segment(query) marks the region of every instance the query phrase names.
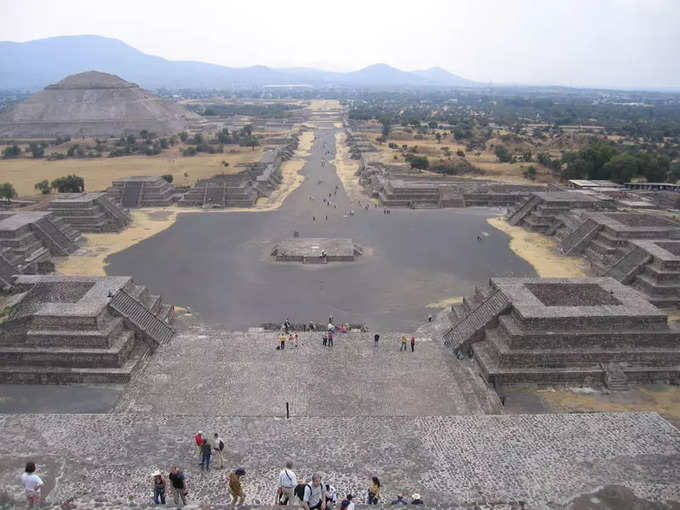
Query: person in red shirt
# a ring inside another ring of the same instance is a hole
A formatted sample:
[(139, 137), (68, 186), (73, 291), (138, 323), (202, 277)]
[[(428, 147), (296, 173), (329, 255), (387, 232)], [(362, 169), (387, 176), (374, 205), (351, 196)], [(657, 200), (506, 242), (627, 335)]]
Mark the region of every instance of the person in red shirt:
[(415, 342), (415, 338), (416, 337), (412, 336), (410, 342), (411, 347), (411, 351), (414, 352)]
[(201, 450), (201, 446), (205, 440), (203, 436), (203, 432), (202, 431), (198, 431), (198, 433), (194, 436), (196, 447), (197, 454), (199, 458), (200, 458), (202, 454)]

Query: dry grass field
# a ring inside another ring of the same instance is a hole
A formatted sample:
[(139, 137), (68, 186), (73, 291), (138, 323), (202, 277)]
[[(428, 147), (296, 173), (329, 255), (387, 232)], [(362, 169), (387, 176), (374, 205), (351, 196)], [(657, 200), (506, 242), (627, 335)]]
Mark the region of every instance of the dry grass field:
[[(126, 156), (114, 158), (104, 157), (100, 158), (68, 159), (52, 161), (41, 159), (23, 158), (0, 160), (0, 182), (11, 182), (20, 196), (35, 195), (34, 184), (44, 179), (51, 180), (69, 174), (75, 174), (83, 177), (88, 191), (105, 190), (115, 178), (138, 175), (153, 175), (172, 174), (174, 178), (173, 184), (178, 186), (191, 185), (198, 179), (212, 176), (219, 173), (234, 173), (242, 170), (237, 164), (260, 161), (264, 148), (258, 147), (253, 152), (250, 148), (231, 145), (227, 145), (223, 154), (201, 154), (191, 157), (182, 157), (177, 147), (155, 156)], [(229, 167), (224, 167), (221, 161), (228, 161)]]

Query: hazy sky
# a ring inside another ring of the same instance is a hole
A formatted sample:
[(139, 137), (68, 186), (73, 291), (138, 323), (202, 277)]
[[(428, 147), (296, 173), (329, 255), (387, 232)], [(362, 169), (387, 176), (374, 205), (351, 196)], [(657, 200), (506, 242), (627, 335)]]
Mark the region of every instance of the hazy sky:
[(622, 87), (680, 87), (680, 0), (482, 0), (456, 1), (434, 0), (402, 1), (348, 0), (336, 1), (258, 0), (254, 1), (204, 0), (112, 0), (108, 2), (85, 0), (0, 0), (0, 40), (21, 41), (60, 35), (95, 34), (117, 38), (147, 53), (175, 60), (196, 60), (237, 67), (259, 64), (275, 67), (307, 66), (344, 71), (382, 62), (407, 70), (439, 66), (470, 79), (480, 81)]

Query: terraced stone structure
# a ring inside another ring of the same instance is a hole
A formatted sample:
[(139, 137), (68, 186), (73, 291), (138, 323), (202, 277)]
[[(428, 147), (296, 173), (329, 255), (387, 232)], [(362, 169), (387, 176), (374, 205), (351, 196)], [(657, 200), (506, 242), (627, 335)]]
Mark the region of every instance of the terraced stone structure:
[(680, 381), (680, 331), (669, 325), (666, 314), (651, 304), (636, 290), (625, 286), (611, 277), (574, 279), (534, 278), (491, 278), (489, 287), (453, 306), (451, 314), (454, 326), (444, 334), (444, 343), (457, 352), (465, 352), (473, 356), (486, 380), (497, 386), (516, 383), (606, 384), (611, 387), (625, 387), (626, 382)]
[(590, 212), (582, 215), (580, 224), (572, 231), (563, 237), (560, 244), (561, 251), (567, 255), (582, 254), (588, 259), (598, 274), (605, 274), (609, 269), (634, 248), (630, 241), (648, 239), (659, 240), (680, 239), (680, 224), (662, 216), (650, 213), (606, 212)]
[(112, 200), (124, 208), (155, 207), (165, 207), (170, 205), (175, 194), (175, 188), (160, 176), (132, 176), (114, 180), (112, 186), (107, 191)]
[(116, 203), (111, 201), (106, 193), (101, 192), (97, 193), (67, 193), (59, 194), (49, 205), (49, 210), (72, 227), (82, 232), (118, 232), (126, 228), (131, 221), (129, 214)]
[(150, 294), (144, 286), (135, 284), (131, 277), (91, 277), (35, 276), (21, 275), (13, 280), (13, 293), (3, 299), (0, 326), (0, 383), (114, 383), (127, 382), (135, 371), (156, 347), (168, 341), (174, 333), (170, 323), (173, 317), (173, 307), (162, 303), (160, 296)]
[(67, 256), (79, 248), (80, 233), (50, 212), (36, 211), (25, 211), (23, 212), (0, 212), (0, 276), (3, 286), (8, 286), (11, 275), (26, 273), (30, 274), (51, 272), (55, 268), (50, 257), (55, 256)]
[(351, 239), (304, 238), (293, 238), (279, 242), (272, 251), (272, 255), (277, 262), (281, 262), (292, 261), (306, 263), (322, 263), (346, 261), (354, 261), (356, 256), (363, 254), (362, 248), (354, 243)]
[(264, 151), (261, 161), (253, 165), (248, 165), (245, 170), (236, 174), (222, 174), (206, 179), (199, 180), (180, 200), (178, 205), (208, 208), (241, 207), (250, 207), (254, 206), (258, 198), (270, 196), (274, 189), (278, 187), (282, 181), (281, 164), (292, 157), (299, 143), (299, 135), (294, 135), (282, 146)]

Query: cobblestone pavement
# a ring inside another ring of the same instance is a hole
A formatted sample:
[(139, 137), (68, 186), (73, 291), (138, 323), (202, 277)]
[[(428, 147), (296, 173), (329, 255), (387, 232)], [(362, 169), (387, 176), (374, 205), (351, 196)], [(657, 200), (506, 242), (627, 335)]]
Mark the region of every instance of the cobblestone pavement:
[[(552, 508), (614, 483), (632, 489), (637, 497), (658, 501), (680, 501), (680, 432), (654, 413), (623, 414), (415, 417), (314, 417), (289, 419), (198, 416), (165, 416), (126, 414), (88, 415), (0, 415), (0, 478), (12, 497), (21, 497), (19, 477), (25, 461), (34, 459), (47, 483), (47, 502), (59, 503), (73, 497), (93, 496), (108, 501), (148, 503), (150, 475), (157, 468), (166, 472), (175, 462), (185, 469), (192, 503), (225, 504), (227, 470), (244, 466), (247, 504), (272, 503), (279, 467), (288, 457), (294, 461), (298, 475), (306, 478), (317, 470), (343, 493), (351, 491), (363, 502), (371, 474), (381, 477), (383, 500), (390, 501), (397, 492), (421, 492), (429, 504), (453, 505), (464, 502), (526, 501), (534, 508)], [(209, 434), (218, 431), (226, 442), (225, 470), (200, 473), (191, 435), (200, 429)]]
[(279, 332), (231, 332), (195, 326), (181, 333), (155, 353), (147, 366), (128, 387), (116, 408), (117, 412), (235, 416), (285, 416), (287, 401), (292, 416), (415, 416), (498, 413), (497, 398), (480, 377), (474, 374), (470, 365), (457, 359), (436, 340), (416, 332), (415, 352), (400, 352), (400, 333), (382, 333), (378, 348), (374, 348), (373, 333), (336, 334), (333, 348), (322, 347), (322, 333), (299, 333), (300, 347), (276, 351), (279, 340)]

